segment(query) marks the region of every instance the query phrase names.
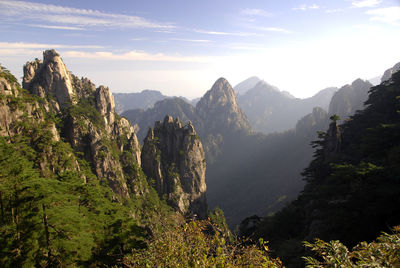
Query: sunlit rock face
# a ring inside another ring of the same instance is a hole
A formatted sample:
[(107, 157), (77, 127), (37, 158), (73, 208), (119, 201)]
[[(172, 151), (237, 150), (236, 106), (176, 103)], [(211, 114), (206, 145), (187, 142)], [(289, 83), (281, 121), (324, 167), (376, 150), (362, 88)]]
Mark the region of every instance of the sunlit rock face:
[(43, 98), (49, 103), (47, 110), (56, 113), (62, 120), (62, 134), (64, 139), (69, 142), (74, 149), (83, 153), (85, 159), (92, 165), (92, 169), (99, 179), (106, 181), (115, 194), (116, 199), (127, 198), (132, 194), (136, 195), (144, 193), (137, 174), (126, 172), (127, 166), (132, 165), (140, 167), (140, 146), (134, 129), (127, 120), (116, 115), (114, 99), (108, 87), (102, 86), (96, 87), (89, 79), (85, 78), (80, 79), (69, 72), (59, 54), (54, 50), (43, 51), (43, 60), (37, 59), (31, 62), (27, 62), (24, 68), (23, 87), (33, 94)]
[(202, 144), (196, 133), (191, 121), (184, 127), (178, 118), (174, 120), (171, 116), (166, 116), (163, 122), (159, 121), (155, 123), (154, 129), (150, 128), (145, 139), (141, 157), (143, 170), (157, 191), (160, 197), (166, 199), (168, 203), (181, 213), (196, 217), (203, 219), (207, 214), (207, 206), (205, 194), (206, 190), (205, 175), (206, 167), (205, 156)]

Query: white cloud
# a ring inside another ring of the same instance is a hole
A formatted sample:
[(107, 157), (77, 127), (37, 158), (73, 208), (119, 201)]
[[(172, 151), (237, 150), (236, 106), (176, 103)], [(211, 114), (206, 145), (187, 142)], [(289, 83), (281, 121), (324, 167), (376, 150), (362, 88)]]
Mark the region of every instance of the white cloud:
[(149, 39), (144, 37), (140, 37), (138, 38), (132, 38), (129, 40), (134, 41), (144, 41)]
[(50, 49), (57, 49), (63, 57), (86, 59), (128, 61), (138, 61), (173, 62), (204, 63), (204, 62), (209, 62), (213, 57), (195, 56), (185, 56), (177, 54), (169, 55), (161, 53), (150, 53), (143, 51), (133, 50), (123, 53), (118, 53), (111, 51), (105, 51), (104, 47), (93, 45), (71, 45), (51, 44), (29, 43), (17, 42), (13, 43), (7, 42), (0, 42), (0, 56), (21, 55), (36, 56), (41, 54), (43, 50)]
[(399, 25), (400, 19), (400, 6), (394, 6), (392, 7), (382, 8), (370, 10), (365, 13), (371, 16), (370, 20), (375, 21), (377, 21), (392, 24)]
[(292, 8), (292, 10), (303, 10), (301, 11), (312, 10), (319, 9), (320, 7), (318, 5), (314, 4), (310, 5), (303, 4), (297, 7)]
[(142, 17), (111, 13), (102, 12), (97, 10), (72, 8), (58, 5), (36, 3), (23, 1), (0, 0), (0, 20), (29, 20), (32, 22), (42, 22), (39, 24), (31, 24), (40, 26), (44, 23), (60, 24), (62, 25), (55, 25), (65, 29), (76, 30), (75, 27), (101, 27), (124, 28), (176, 28), (172, 23), (159, 23), (148, 20)]
[(202, 43), (208, 43), (212, 42), (211, 40), (201, 39), (192, 39), (176, 38), (171, 38), (170, 40), (180, 41), (187, 42)]
[(276, 32), (289, 34), (294, 32), (291, 31), (283, 28), (275, 27), (253, 27), (253, 29), (256, 29), (261, 31)]
[(208, 62), (209, 58), (207, 57), (193, 56), (171, 55), (166, 55), (162, 53), (149, 53), (142, 51), (133, 50), (125, 53), (115, 53), (108, 51), (85, 52), (81, 51), (67, 51), (63, 52), (64, 57), (79, 58), (91, 59), (108, 60), (116, 60), (139, 61), (149, 61), (172, 62), (188, 62), (195, 63), (204, 62)]
[(245, 15), (252, 16), (272, 17), (272, 13), (266, 11), (262, 9), (252, 9), (248, 8), (241, 11), (241, 13)]
[(27, 26), (42, 28), (49, 29), (53, 29), (70, 30), (84, 30), (84, 28), (71, 26), (67, 26), (51, 25), (34, 24), (30, 24)]
[(361, 8), (368, 7), (373, 7), (378, 5), (383, 1), (381, 0), (364, 0), (360, 1), (353, 1), (352, 4), (353, 7)]
[(256, 33), (246, 32), (227, 32), (215, 31), (211, 31), (195, 29), (193, 31), (197, 33), (212, 35), (230, 36), (258, 36), (260, 35)]
[(57, 44), (35, 43), (15, 42), (0, 42), (0, 49), (53, 49), (62, 48), (75, 49), (79, 48), (92, 49), (97, 49), (104, 48), (103, 46), (93, 45), (67, 45)]

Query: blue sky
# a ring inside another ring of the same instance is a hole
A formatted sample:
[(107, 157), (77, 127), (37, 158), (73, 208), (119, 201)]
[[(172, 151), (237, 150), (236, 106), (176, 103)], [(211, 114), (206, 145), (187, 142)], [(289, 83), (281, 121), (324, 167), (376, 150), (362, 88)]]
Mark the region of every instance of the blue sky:
[(87, 77), (97, 84), (109, 86), (113, 92), (136, 92), (146, 89), (160, 90), (167, 95), (179, 95), (191, 98), (203, 95), (220, 76), (225, 77), (234, 85), (251, 76), (255, 75), (279, 88), (290, 92), (297, 97), (308, 97), (328, 86), (341, 86), (359, 78), (367, 79), (377, 76), (400, 60), (400, 1), (388, 0), (292, 1), (247, 1), (217, 0), (211, 1), (167, 0), (129, 1), (124, 0), (104, 1), (60, 1), (28, 1), (0, 0), (0, 62), (18, 76), (22, 77), (22, 66), (26, 61), (41, 58), (43, 50), (54, 48), (61, 54), (70, 71), (79, 76)]

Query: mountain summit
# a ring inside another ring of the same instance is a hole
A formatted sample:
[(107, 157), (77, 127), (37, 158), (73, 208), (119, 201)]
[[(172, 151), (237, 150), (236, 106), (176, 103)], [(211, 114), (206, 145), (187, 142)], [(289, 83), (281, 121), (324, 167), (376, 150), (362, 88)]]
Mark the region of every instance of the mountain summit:
[(199, 101), (196, 106), (196, 112), (202, 121), (202, 125), (207, 125), (207, 129), (200, 128), (202, 134), (206, 132), (209, 133), (223, 133), (233, 131), (247, 131), (251, 128), (246, 116), (239, 107), (237, 101), (233, 88), (225, 78), (219, 78), (212, 87)]
[(239, 95), (244, 94), (250, 89), (254, 87), (255, 85), (261, 81), (261, 79), (255, 76), (253, 76), (241, 82), (234, 87), (235, 92)]

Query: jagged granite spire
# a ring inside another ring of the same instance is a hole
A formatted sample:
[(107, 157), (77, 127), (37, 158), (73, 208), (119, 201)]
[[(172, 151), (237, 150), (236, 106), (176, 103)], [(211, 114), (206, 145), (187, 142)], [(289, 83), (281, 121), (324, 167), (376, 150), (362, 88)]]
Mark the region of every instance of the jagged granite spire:
[(212, 133), (213, 132), (219, 133), (227, 131), (239, 131), (243, 130), (247, 131), (251, 128), (246, 116), (239, 107), (237, 101), (233, 88), (225, 78), (219, 78), (212, 87), (199, 101), (196, 106), (197, 113), (203, 122), (207, 122), (207, 130), (202, 132)]
[(114, 99), (108, 87), (102, 86), (96, 87), (89, 79), (85, 78), (80, 79), (69, 72), (58, 53), (54, 50), (45, 50), (43, 54), (43, 61), (37, 59), (32, 62), (27, 62), (24, 69), (23, 87), (27, 89), (32, 93), (44, 98), (51, 104), (48, 110), (59, 114), (62, 119), (62, 128), (61, 133), (64, 139), (69, 142), (75, 150), (83, 153), (84, 157), (91, 165), (93, 171), (100, 180), (106, 181), (115, 194), (117, 199), (130, 197), (130, 193), (137, 194), (143, 193), (138, 181), (138, 173), (128, 171), (140, 166), (140, 147), (134, 130), (128, 120), (116, 116)]
[(160, 197), (166, 198), (167, 202), (179, 212), (197, 217), (202, 219), (206, 217), (207, 213), (207, 206), (205, 194), (206, 190), (205, 175), (206, 167), (205, 156), (201, 141), (196, 134), (195, 130), (191, 122), (184, 126), (182, 124), (178, 118), (174, 119), (170, 116), (166, 116), (163, 122), (156, 121), (154, 129), (150, 128), (144, 143), (141, 157), (143, 170), (148, 178), (152, 182)]
[(58, 53), (54, 50), (47, 50), (43, 52), (43, 61), (39, 60), (36, 60), (32, 62), (27, 62), (24, 69), (23, 87), (32, 93), (44, 98), (50, 96), (54, 97), (57, 102), (56, 106), (58, 110), (63, 107), (66, 102), (73, 100), (75, 93), (72, 83), (72, 77)]

